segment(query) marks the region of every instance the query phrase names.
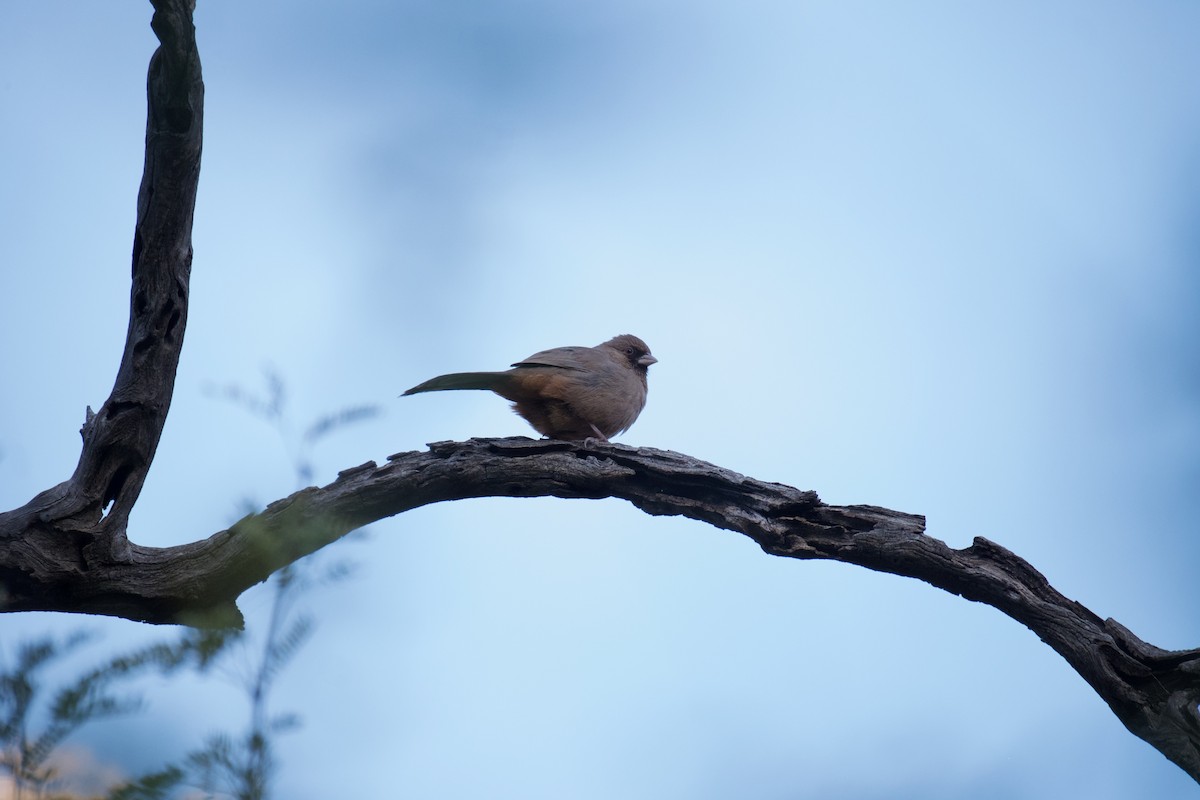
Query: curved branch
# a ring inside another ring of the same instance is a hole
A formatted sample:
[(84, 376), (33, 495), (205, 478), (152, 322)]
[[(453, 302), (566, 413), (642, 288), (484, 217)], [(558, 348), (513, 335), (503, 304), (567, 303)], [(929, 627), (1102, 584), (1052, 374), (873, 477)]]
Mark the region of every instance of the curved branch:
[(821, 502), (815, 493), (753, 479), (674, 452), (607, 444), (590, 445), (518, 438), (436, 443), (428, 451), (397, 454), (381, 467), (372, 462), (344, 472), (329, 486), (301, 490), (203, 541), (171, 548), (131, 547), (126, 560), (92, 565), (85, 581), (64, 578), (61, 566), (36, 574), (37, 591), (9, 598), (9, 610), (65, 610), (109, 614), (155, 622), (227, 624), (239, 621), (234, 603), (240, 593), (278, 569), (368, 523), (431, 503), (487, 496), (625, 499), (651, 515), (681, 515), (749, 536), (768, 554), (803, 559), (830, 559), (917, 579), (965, 598), (990, 605), (1028, 627), (1061, 655), (1104, 699), (1129, 730), (1150, 743), (1200, 781), (1200, 650), (1165, 651), (1143, 642), (1114, 620), (1105, 620), (1056, 591), (1030, 563), (982, 537), (960, 550), (924, 534), (924, 517), (871, 506), (831, 506)]

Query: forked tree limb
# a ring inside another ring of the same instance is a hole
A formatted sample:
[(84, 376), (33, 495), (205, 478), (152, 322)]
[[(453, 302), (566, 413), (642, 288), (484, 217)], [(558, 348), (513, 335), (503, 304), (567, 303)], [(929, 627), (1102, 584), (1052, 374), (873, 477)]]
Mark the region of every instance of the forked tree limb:
[(0, 517), (0, 608), (9, 612), (43, 610), (104, 614), (151, 622), (208, 625), (239, 624), (238, 595), (277, 570), (368, 523), (430, 503), (487, 496), (625, 499), (651, 515), (681, 515), (749, 536), (768, 554), (803, 559), (831, 559), (922, 580), (936, 587), (994, 607), (1029, 628), (1071, 664), (1130, 729), (1200, 782), (1200, 650), (1166, 651), (1147, 644), (1112, 619), (1105, 620), (1060, 594), (1026, 561), (984, 538), (959, 551), (925, 534), (923, 517), (870, 506), (829, 507), (815, 493), (753, 479), (677, 453), (615, 445), (508, 439), (447, 442), (345, 471), (330, 485), (300, 491), (206, 539), (177, 547), (149, 548), (128, 542), (126, 525), (154, 456), (171, 400), (186, 321), (191, 257), (191, 228), (200, 164), (203, 88), (189, 0), (152, 0), (156, 10), (152, 25), (161, 42), (149, 68), (145, 175), (139, 192), (128, 336), (113, 392), (97, 414), (88, 413), (79, 465), (70, 479)]
[[(66, 546), (75, 552), (74, 570), (82, 574), (99, 562), (128, 560), (126, 526), (156, 452), (171, 401), (186, 324), (192, 251), (191, 231), (200, 167), (204, 91), (192, 17), (195, 2), (156, 0), (151, 26), (162, 43), (151, 59), (147, 82), (148, 110), (144, 172), (139, 191), (132, 259), (130, 314), (125, 347), (112, 392), (96, 414), (89, 407), (81, 433), (84, 445), (75, 472), (68, 480), (39, 494), (23, 507), (0, 515), (0, 545), (28, 549), (35, 563), (38, 549), (59, 555)], [(0, 563), (0, 592), (14, 595), (24, 592), (25, 577), (6, 563)]]

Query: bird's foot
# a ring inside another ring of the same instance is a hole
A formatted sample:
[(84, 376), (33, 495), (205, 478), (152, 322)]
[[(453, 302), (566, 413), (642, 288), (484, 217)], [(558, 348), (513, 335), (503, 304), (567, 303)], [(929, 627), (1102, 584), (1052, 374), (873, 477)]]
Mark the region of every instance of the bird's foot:
[(593, 437), (586, 437), (583, 441), (583, 448), (590, 448), (599, 442), (608, 443), (609, 440), (594, 424), (588, 425), (596, 435)]

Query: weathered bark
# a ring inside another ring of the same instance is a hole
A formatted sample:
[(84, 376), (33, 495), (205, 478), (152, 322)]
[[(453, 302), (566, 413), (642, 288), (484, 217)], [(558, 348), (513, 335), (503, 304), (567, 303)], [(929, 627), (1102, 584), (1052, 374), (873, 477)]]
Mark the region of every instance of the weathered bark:
[(329, 486), (302, 490), (204, 540), (170, 548), (147, 548), (127, 541), (127, 521), (153, 459), (169, 407), (186, 324), (192, 220), (200, 165), (203, 88), (189, 0), (153, 0), (156, 11), (152, 25), (162, 44), (150, 62), (145, 170), (138, 200), (129, 330), (113, 393), (96, 414), (88, 413), (79, 465), (70, 479), (0, 517), (0, 608), (6, 611), (46, 610), (113, 615), (135, 620), (203, 625), (240, 625), (235, 601), (243, 591), (278, 570), (363, 525), (429, 503), (485, 496), (625, 499), (651, 515), (682, 515), (749, 536), (768, 554), (803, 559), (831, 559), (914, 578), (997, 609), (1028, 627), (1061, 655), (1101, 695), (1126, 726), (1200, 781), (1200, 650), (1165, 651), (1144, 643), (1116, 621), (1103, 619), (1057, 592), (1037, 570), (1016, 555), (981, 537), (960, 551), (924, 534), (924, 518), (870, 506), (835, 507), (822, 503), (815, 493), (751, 479), (680, 454), (615, 445), (508, 439), (444, 443), (345, 471)]
[(1072, 665), (1109, 705), (1127, 727), (1200, 780), (1200, 650), (1166, 651), (1147, 645), (1115, 621), (1103, 619), (1057, 592), (1037, 570), (1013, 553), (981, 537), (959, 551), (925, 534), (923, 517), (870, 506), (828, 506), (813, 492), (756, 480), (677, 453), (611, 444), (586, 445), (518, 438), (433, 444), (429, 451), (397, 454), (381, 467), (371, 463), (343, 472), (333, 484), (299, 491), (203, 541), (170, 548), (129, 547), (126, 558), (89, 563), (87, 573), (69, 572), (70, 549), (60, 547), (58, 567), (31, 575), (31, 591), (10, 594), (8, 610), (65, 610), (117, 615), (146, 621), (227, 624), (238, 620), (234, 602), (243, 590), (267, 578), (272, 572), (370, 522), (431, 503), (484, 496), (590, 498), (620, 497), (652, 515), (682, 515), (749, 536), (768, 554), (804, 559), (832, 559), (922, 580), (936, 587), (992, 606), (1030, 628)]
[(0, 544), (15, 557), (0, 559), (0, 600), (44, 592), (49, 575), (62, 605), (69, 606), (75, 585), (87, 585), (89, 571), (98, 564), (127, 562), (130, 556), (126, 534), (129, 514), (140, 493), (160, 439), (170, 403), (185, 330), (192, 251), (191, 233), (201, 154), (203, 87), (191, 13), (195, 3), (158, 1), (151, 25), (161, 43), (150, 63), (148, 78), (148, 112), (144, 174), (139, 191), (133, 251), (130, 317), (125, 348), (111, 395), (96, 414), (89, 407), (81, 432), (84, 447), (72, 478), (39, 494), (23, 507), (0, 515)]

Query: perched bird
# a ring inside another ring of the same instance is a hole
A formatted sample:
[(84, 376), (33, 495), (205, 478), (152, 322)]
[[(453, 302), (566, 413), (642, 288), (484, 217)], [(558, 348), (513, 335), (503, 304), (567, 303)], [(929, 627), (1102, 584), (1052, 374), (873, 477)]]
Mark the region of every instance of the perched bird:
[(544, 436), (564, 440), (607, 439), (628, 429), (638, 417), (646, 402), (648, 367), (658, 361), (640, 338), (626, 333), (594, 347), (568, 346), (542, 351), (514, 364), (508, 371), (455, 373), (436, 377), (407, 390), (404, 395), (435, 391), (467, 389), (489, 390), (513, 402), (513, 409)]

